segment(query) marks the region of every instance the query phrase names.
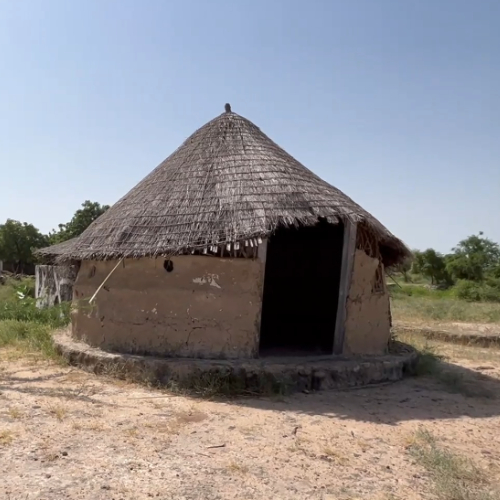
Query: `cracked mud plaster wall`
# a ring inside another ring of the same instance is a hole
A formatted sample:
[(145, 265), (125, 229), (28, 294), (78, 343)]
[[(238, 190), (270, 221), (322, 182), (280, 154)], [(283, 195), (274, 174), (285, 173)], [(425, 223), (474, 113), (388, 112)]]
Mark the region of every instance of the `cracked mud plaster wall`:
[(345, 327), (344, 354), (383, 354), (386, 350), (390, 336), (389, 295), (384, 285), (384, 293), (373, 293), (372, 288), (378, 264), (378, 260), (370, 257), (362, 250), (357, 249), (354, 258), (352, 279), (346, 305), (347, 311)]
[[(238, 259), (222, 259), (204, 256), (180, 256), (172, 258), (173, 272), (168, 272), (163, 268), (164, 259), (127, 259), (124, 265), (120, 264), (97, 296), (94, 308), (90, 308), (88, 301), (115, 265), (116, 261), (99, 262), (83, 261), (74, 288), (74, 299), (77, 303), (77, 309), (72, 316), (73, 335), (95, 346), (119, 352), (188, 357), (223, 358), (252, 357), (257, 351), (259, 333), (264, 262), (260, 260)], [(87, 302), (77, 302), (86, 297)]]

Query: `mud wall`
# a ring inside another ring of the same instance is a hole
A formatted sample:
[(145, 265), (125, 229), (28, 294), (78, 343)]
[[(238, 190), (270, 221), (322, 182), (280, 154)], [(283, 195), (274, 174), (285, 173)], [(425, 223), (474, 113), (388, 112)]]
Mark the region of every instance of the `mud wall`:
[(37, 265), (35, 269), (35, 297), (37, 300), (37, 307), (42, 308), (48, 308), (66, 301), (71, 301), (73, 296), (73, 287), (77, 274), (77, 270), (75, 266), (65, 266)]
[(99, 262), (83, 261), (74, 288), (74, 299), (76, 307), (72, 317), (73, 336), (95, 346), (114, 351), (169, 356), (216, 358), (252, 357), (256, 355), (258, 346), (264, 266), (262, 260), (236, 259), (222, 259), (204, 256), (180, 256), (172, 258), (173, 268), (168, 273), (164, 266), (164, 259), (127, 259), (116, 269), (97, 296), (93, 308), (87, 302), (115, 265), (116, 261)]
[(390, 309), (389, 296), (385, 282), (381, 291), (373, 292), (373, 286), (379, 261), (368, 256), (364, 251), (357, 249), (355, 253), (352, 278), (346, 305), (346, 315), (344, 349), (344, 354), (382, 354), (386, 352), (390, 334)]

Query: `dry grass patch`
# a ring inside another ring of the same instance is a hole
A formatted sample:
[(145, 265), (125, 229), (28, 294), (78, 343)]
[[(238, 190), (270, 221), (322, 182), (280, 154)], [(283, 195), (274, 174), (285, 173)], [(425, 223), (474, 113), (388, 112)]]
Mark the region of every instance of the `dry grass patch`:
[(357, 445), (361, 450), (364, 453), (373, 448), (373, 445), (362, 439), (358, 439), (356, 442)]
[(84, 421), (74, 421), (71, 425), (74, 430), (88, 431), (103, 432), (106, 428), (103, 423), (94, 419)]
[(124, 430), (124, 432), (128, 437), (133, 438), (137, 438), (139, 434), (138, 431), (137, 427), (131, 427), (133, 428), (128, 428)]
[(329, 446), (325, 446), (322, 451), (324, 455), (325, 456), (330, 459), (334, 461), (336, 465), (342, 466), (346, 466), (349, 462), (349, 458), (344, 454), (337, 450)]
[(426, 470), (433, 482), (435, 495), (441, 500), (500, 500), (500, 495), (490, 483), (488, 476), (469, 459), (455, 454), (439, 445), (435, 437), (428, 431), (421, 429), (412, 436), (407, 447), (408, 451), (418, 464)]
[(49, 407), (49, 413), (56, 418), (60, 422), (66, 417), (67, 413), (67, 409), (61, 405), (53, 405)]
[(8, 414), (10, 418), (15, 419), (20, 419), (24, 418), (25, 414), (24, 411), (16, 407), (10, 407), (8, 411)]
[(233, 461), (234, 462), (230, 462), (227, 466), (227, 470), (230, 472), (235, 473), (244, 474), (248, 473), (249, 469), (247, 466), (238, 463)]
[(12, 443), (14, 436), (11, 430), (0, 430), (0, 446), (6, 446)]
[(198, 423), (203, 421), (208, 418), (208, 415), (195, 409), (190, 410), (178, 413), (176, 416), (177, 421), (183, 424)]

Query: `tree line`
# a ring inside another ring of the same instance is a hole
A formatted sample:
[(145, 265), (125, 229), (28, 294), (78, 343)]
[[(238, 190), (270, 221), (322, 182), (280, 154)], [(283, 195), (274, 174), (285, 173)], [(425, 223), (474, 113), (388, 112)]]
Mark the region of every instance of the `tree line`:
[[(424, 251), (412, 250), (412, 256), (394, 270), (402, 274), (405, 281), (410, 282), (411, 276), (417, 274), (428, 278), (432, 285), (440, 287), (457, 287), (458, 295), (474, 300), (500, 300), (500, 246), (480, 232), (459, 242), (449, 254), (443, 254), (431, 248)], [(0, 260), (13, 264), (17, 273), (23, 273), (25, 268), (36, 263), (36, 259), (33, 254), (34, 250), (63, 242), (78, 236), (95, 220), (110, 207), (86, 200), (67, 223), (59, 224), (57, 229), (44, 236), (33, 224), (8, 219), (0, 227)]]
[(36, 258), (33, 253), (35, 250), (66, 241), (78, 236), (96, 219), (110, 207), (86, 200), (75, 213), (69, 222), (58, 225), (58, 229), (50, 232), (46, 235), (41, 233), (33, 224), (8, 219), (4, 224), (0, 224), (0, 260), (10, 263), (17, 273), (23, 273), (26, 268), (36, 263)]
[(412, 250), (412, 257), (399, 266), (396, 270), (402, 274), (405, 281), (411, 281), (411, 275), (420, 275), (428, 278), (432, 285), (443, 288), (456, 287), (458, 296), (470, 300), (500, 301), (500, 248), (499, 244), (484, 236), (482, 231), (476, 235), (472, 235), (461, 241), (455, 246), (449, 254), (443, 254), (431, 248), (424, 251)]

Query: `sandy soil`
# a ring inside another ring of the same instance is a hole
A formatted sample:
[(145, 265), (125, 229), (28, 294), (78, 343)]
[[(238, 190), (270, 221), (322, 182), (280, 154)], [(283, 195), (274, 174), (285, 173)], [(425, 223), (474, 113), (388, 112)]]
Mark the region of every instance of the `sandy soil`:
[[(406, 448), (414, 432), (421, 426), (431, 431), (443, 445), (472, 458), (495, 481), (500, 479), (500, 400), (471, 398), (447, 392), (439, 382), (427, 378), (411, 379), (395, 384), (353, 391), (297, 395), (283, 399), (246, 399), (218, 402), (171, 395), (143, 387), (95, 376), (70, 368), (0, 350), (0, 498), (8, 500), (110, 499), (137, 500), (153, 498), (182, 500), (317, 499), (406, 499), (431, 498), (432, 485), (426, 471), (413, 462)], [(454, 367), (475, 383), (484, 385), (500, 395), (500, 351), (452, 346), (447, 349)]]

